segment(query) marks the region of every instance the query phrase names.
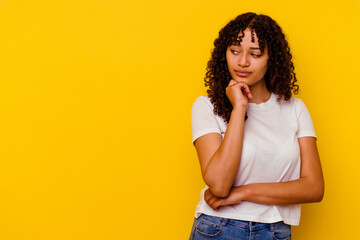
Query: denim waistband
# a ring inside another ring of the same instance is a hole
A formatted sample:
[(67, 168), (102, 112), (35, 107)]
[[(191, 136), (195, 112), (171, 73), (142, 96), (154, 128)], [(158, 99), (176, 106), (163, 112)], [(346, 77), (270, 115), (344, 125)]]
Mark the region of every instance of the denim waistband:
[(197, 218), (195, 218), (190, 236), (190, 240), (198, 240), (211, 239), (208, 237), (220, 237), (218, 239), (253, 239), (272, 240), (276, 239), (291, 240), (291, 226), (286, 224), (283, 222), (265, 223), (224, 218), (212, 216), (202, 214)]
[(226, 224), (226, 223), (234, 225), (238, 227), (247, 228), (257, 229), (268, 228), (271, 226), (280, 224), (284, 224), (287, 225), (285, 223), (281, 221), (272, 223), (267, 223), (251, 221), (247, 221), (234, 219), (211, 216), (204, 214), (200, 214), (202, 215), (206, 218), (211, 217), (209, 218), (216, 219), (219, 221), (219, 224)]

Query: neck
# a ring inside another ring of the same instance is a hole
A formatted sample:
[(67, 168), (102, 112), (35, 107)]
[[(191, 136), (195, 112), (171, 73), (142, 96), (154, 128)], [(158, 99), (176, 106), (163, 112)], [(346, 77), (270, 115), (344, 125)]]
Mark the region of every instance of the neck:
[(249, 102), (259, 104), (265, 102), (269, 100), (271, 96), (271, 92), (267, 89), (265, 82), (266, 81), (263, 81), (259, 83), (261, 84), (257, 84), (249, 87), (253, 98), (249, 99)]

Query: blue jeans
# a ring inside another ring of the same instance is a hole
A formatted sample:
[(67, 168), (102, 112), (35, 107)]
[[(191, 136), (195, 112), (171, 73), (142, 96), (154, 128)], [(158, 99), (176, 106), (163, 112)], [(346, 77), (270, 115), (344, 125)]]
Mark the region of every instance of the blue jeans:
[(191, 233), (189, 240), (207, 240), (211, 239), (216, 240), (259, 240), (291, 240), (291, 227), (283, 222), (269, 223), (257, 223), (253, 222), (230, 219), (215, 217), (202, 214), (197, 219), (195, 218)]

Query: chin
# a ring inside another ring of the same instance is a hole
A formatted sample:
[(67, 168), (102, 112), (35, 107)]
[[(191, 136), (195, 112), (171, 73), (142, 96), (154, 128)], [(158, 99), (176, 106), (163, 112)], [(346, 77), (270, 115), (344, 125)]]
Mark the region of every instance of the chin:
[(235, 78), (237, 82), (241, 82), (246, 84), (249, 85), (249, 82), (247, 78), (244, 78), (238, 77), (236, 78)]

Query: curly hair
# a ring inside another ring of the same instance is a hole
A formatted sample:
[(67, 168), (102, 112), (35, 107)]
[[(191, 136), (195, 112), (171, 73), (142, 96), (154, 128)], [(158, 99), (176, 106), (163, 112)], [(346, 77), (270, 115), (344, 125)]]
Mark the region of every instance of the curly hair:
[[(288, 43), (279, 25), (271, 18), (265, 15), (260, 15), (251, 12), (240, 15), (232, 20), (224, 27), (220, 30), (218, 38), (214, 42), (214, 48), (212, 52), (211, 57), (207, 64), (205, 80), (205, 86), (208, 87), (207, 93), (214, 107), (214, 114), (221, 116), (228, 124), (233, 106), (232, 105), (226, 95), (226, 89), (231, 79), (227, 64), (226, 55), (226, 51), (229, 46), (233, 44), (240, 44), (241, 40), (244, 35), (244, 30), (248, 28), (252, 31), (252, 37), (254, 31), (258, 37), (259, 47), (262, 53), (267, 46), (268, 52), (268, 68), (265, 77), (266, 86), (269, 91), (278, 95), (278, 102), (283, 98), (287, 101), (291, 98), (292, 93), (297, 94), (299, 89), (292, 61), (292, 57)], [(242, 35), (238, 35), (241, 31)]]

